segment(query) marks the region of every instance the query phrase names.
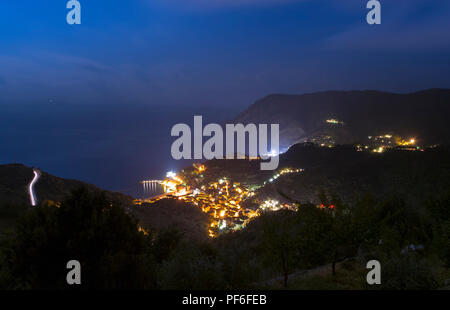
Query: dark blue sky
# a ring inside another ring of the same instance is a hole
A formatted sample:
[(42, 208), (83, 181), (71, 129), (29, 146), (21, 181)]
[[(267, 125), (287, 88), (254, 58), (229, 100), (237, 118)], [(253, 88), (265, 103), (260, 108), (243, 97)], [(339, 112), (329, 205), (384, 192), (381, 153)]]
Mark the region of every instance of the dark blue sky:
[(433, 87), (450, 87), (450, 0), (382, 0), (382, 25), (370, 27), (365, 21), (367, 0), (86, 0), (82, 0), (82, 26), (66, 25), (66, 0), (0, 1), (0, 103), (44, 102), (99, 103), (127, 103), (204, 105), (231, 104), (246, 107), (255, 100), (270, 93), (299, 93), (333, 89), (377, 89), (403, 92)]
[(256, 100), (271, 93), (300, 93), (324, 90), (374, 89), (404, 92), (437, 87), (450, 88), (450, 0), (382, 0), (382, 25), (370, 27), (366, 22), (367, 0), (82, 0), (82, 25), (72, 27), (66, 23), (66, 0), (0, 0), (0, 164), (18, 162), (37, 167), (58, 176), (86, 181), (108, 189), (137, 193), (138, 182), (144, 178), (162, 178), (167, 170), (178, 169), (184, 164), (172, 160), (170, 154), (170, 127), (179, 122), (190, 122), (195, 112), (217, 122), (231, 119)]

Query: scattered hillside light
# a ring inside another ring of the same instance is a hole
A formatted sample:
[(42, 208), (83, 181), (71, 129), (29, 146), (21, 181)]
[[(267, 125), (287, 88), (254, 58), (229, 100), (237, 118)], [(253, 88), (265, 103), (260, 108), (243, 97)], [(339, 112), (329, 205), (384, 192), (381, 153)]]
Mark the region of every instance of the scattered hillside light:
[(197, 169), (198, 169), (199, 172), (202, 172), (206, 170), (206, 167), (203, 165), (199, 165)]
[(219, 228), (221, 230), (225, 229), (227, 225), (226, 220), (222, 220), (221, 222), (221, 226), (220, 224)]
[(142, 234), (147, 235), (150, 233), (148, 231), (139, 225), (138, 226), (138, 231), (144, 233)]
[(415, 142), (415, 139), (411, 139), (410, 142), (410, 144), (415, 144), (416, 140)]
[(269, 199), (269, 200), (264, 201), (264, 202), (261, 206), (260, 204), (260, 209), (263, 211), (277, 211), (281, 209), (281, 206), (279, 205), (279, 201)]
[(379, 148), (373, 150), (373, 152), (379, 153), (383, 153), (384, 152), (384, 148), (383, 147), (379, 147)]
[(178, 191), (177, 195), (180, 196), (186, 195), (187, 193), (186, 189), (181, 189), (183, 190)]
[(176, 173), (172, 171), (168, 171), (170, 172), (167, 172), (166, 177), (171, 178), (175, 178), (176, 177)]
[(327, 123), (336, 125), (338, 124), (343, 125), (344, 123), (345, 122), (335, 119), (329, 119), (325, 121), (327, 122)]
[(271, 150), (271, 152), (264, 154), (262, 154), (262, 156), (275, 157), (281, 154), (281, 153), (278, 152), (274, 150)]

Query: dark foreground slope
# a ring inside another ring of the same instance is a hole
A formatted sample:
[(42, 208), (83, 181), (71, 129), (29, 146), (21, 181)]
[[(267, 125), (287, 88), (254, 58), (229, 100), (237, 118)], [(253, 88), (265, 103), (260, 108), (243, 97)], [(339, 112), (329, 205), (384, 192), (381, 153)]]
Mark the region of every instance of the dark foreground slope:
[[(57, 208), (45, 205), (29, 210), (12, 231), (1, 232), (0, 241), (0, 289), (70, 289), (66, 282), (66, 262), (75, 256), (83, 264), (83, 289), (150, 289), (247, 289), (251, 288), (328, 289), (374, 289), (366, 284), (366, 261), (376, 259), (383, 265), (383, 283), (378, 289), (430, 289), (447, 287), (449, 277), (450, 229), (449, 196), (440, 195), (449, 185), (449, 148), (443, 147), (415, 152), (398, 151), (379, 154), (357, 152), (349, 147), (321, 148), (305, 145), (297, 145), (281, 158), (281, 166), (299, 166), (306, 170), (302, 173), (284, 175), (260, 191), (275, 187), (274, 193), (287, 190), (294, 199), (301, 199), (307, 187), (320, 188), (329, 179), (352, 191), (362, 183), (383, 190), (399, 185), (405, 191), (397, 197), (390, 198), (383, 194), (376, 197), (337, 202), (335, 208), (317, 208), (315, 204), (298, 204), (298, 212), (287, 210), (265, 213), (250, 222), (246, 228), (211, 239), (182, 238), (177, 231), (166, 229), (183, 223), (172, 224), (177, 215), (200, 234), (204, 224), (199, 210), (175, 200), (161, 201), (161, 205), (140, 206), (136, 213), (143, 211), (140, 221), (150, 225), (146, 234), (118, 205), (83, 190), (77, 191)], [(221, 173), (219, 161), (209, 162), (205, 173)], [(238, 169), (230, 171), (230, 176), (244, 177), (245, 161), (241, 161)], [(423, 196), (436, 194), (418, 205), (410, 202), (412, 196), (418, 194)], [(257, 173), (255, 161), (249, 164), (249, 175)]]
[[(31, 206), (28, 188), (34, 176), (33, 169), (21, 164), (9, 164), (7, 165), (0, 165), (0, 231), (11, 228), (19, 217), (23, 215)], [(35, 185), (34, 190), (38, 205), (47, 202), (57, 203), (62, 201), (66, 198), (74, 191), (80, 188), (86, 188), (90, 193), (103, 194), (108, 201), (113, 201), (127, 209), (132, 206), (132, 198), (120, 193), (105, 191), (95, 186), (79, 181), (60, 178), (49, 174), (45, 172), (41, 172), (41, 176)]]
[(145, 204), (141, 206), (137, 206), (133, 209), (134, 213), (143, 227), (157, 231), (173, 231), (175, 230), (188, 240), (198, 240), (203, 241), (208, 239), (208, 231), (210, 220), (209, 216), (201, 211), (201, 209), (193, 205), (177, 199), (163, 199), (151, 204)]
[[(280, 137), (282, 146), (287, 147), (297, 142), (301, 142), (323, 134), (329, 135), (333, 130), (338, 144), (350, 144), (359, 142), (371, 135), (385, 134), (390, 133), (401, 136), (420, 138), (423, 144), (446, 143), (450, 138), (450, 127), (448, 120), (450, 113), (450, 90), (442, 89), (433, 89), (407, 94), (399, 94), (375, 91), (331, 91), (299, 95), (288, 95), (278, 94), (270, 95), (256, 102), (238, 116), (234, 121), (245, 123), (259, 123), (280, 124)], [(325, 123), (326, 120), (333, 118), (344, 122), (344, 126), (335, 126)]]
[[(95, 194), (104, 194), (107, 200), (121, 206), (130, 214), (137, 218), (143, 227), (156, 231), (174, 229), (185, 235), (189, 239), (204, 239), (208, 237), (207, 231), (209, 220), (208, 216), (195, 207), (177, 200), (166, 199), (151, 205), (133, 206), (133, 198), (119, 193), (106, 191), (92, 185), (79, 181), (60, 178), (41, 171), (41, 176), (35, 186), (35, 191), (39, 205), (46, 201), (60, 202), (65, 200), (74, 191), (82, 187)], [(32, 168), (19, 164), (12, 164), (8, 165), (0, 165), (0, 229), (11, 227), (17, 218), (30, 208), (30, 200), (28, 192), (28, 187), (34, 175)]]

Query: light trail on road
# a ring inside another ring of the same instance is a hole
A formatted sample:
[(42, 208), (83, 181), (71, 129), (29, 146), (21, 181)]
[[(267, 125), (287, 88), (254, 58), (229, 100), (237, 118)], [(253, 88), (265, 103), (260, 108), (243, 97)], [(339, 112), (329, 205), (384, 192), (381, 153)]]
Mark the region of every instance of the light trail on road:
[(33, 189), (35, 184), (38, 180), (40, 176), (40, 172), (36, 170), (33, 169), (34, 177), (30, 184), (29, 185), (29, 193), (31, 204), (32, 206), (36, 206), (36, 198), (34, 193), (34, 189)]

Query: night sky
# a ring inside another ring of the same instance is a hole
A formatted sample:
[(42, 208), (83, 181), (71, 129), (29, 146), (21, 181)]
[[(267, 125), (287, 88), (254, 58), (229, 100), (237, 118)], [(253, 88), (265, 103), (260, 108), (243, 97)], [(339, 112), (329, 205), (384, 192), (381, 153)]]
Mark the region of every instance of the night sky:
[(18, 1), (0, 1), (0, 102), (25, 102), (47, 100), (92, 103), (128, 102), (151, 104), (233, 104), (247, 106), (258, 98), (274, 92), (283, 93), (299, 93), (333, 89), (373, 89), (398, 91), (402, 92), (433, 87), (448, 87), (450, 83), (450, 2), (446, 0), (408, 0), (382, 1), (382, 25), (370, 27), (365, 20), (367, 0), (305, 0), (301, 1), (265, 0), (82, 0), (82, 26), (71, 26), (66, 23), (66, 0), (22, 0)]
[[(450, 88), (450, 0), (382, 0), (382, 24), (369, 26), (366, 22), (366, 0), (83, 0), (82, 1), (82, 25), (67, 25), (66, 20), (66, 0), (0, 1), (0, 164), (16, 161), (40, 167), (59, 176), (77, 178), (111, 189), (127, 187), (144, 174), (156, 178), (172, 163), (143, 164), (159, 160), (149, 145), (155, 136), (154, 118), (165, 124), (157, 126), (164, 138), (170, 141), (170, 132), (165, 132), (180, 119), (190, 118), (195, 111), (228, 111), (220, 115), (223, 120), (243, 110), (256, 100), (271, 93), (300, 93), (327, 90), (371, 89), (406, 92), (430, 88)], [(166, 144), (158, 156), (167, 158)], [(142, 109), (152, 114), (142, 118)], [(139, 150), (130, 155), (122, 150)], [(171, 114), (162, 108), (173, 107)], [(115, 161), (106, 163), (105, 158), (111, 158)]]

